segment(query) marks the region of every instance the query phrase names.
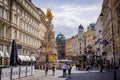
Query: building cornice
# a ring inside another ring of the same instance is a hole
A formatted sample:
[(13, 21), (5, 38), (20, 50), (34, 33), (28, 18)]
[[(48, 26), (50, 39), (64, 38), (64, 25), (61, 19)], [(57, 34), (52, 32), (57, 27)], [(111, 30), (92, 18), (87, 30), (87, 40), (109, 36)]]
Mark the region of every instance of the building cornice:
[[(40, 17), (35, 17), (33, 13), (30, 12), (30, 10), (27, 9), (23, 4), (21, 4), (21, 2), (19, 0), (15, 0), (22, 7), (22, 9), (24, 9), (25, 11), (28, 12), (33, 18), (35, 18), (37, 21), (40, 22)], [(40, 14), (37, 9), (33, 7), (35, 11), (36, 11), (39, 15), (40, 16)], [(28, 1), (28, 0), (25, 0)], [(37, 10), (37, 11), (36, 11)]]

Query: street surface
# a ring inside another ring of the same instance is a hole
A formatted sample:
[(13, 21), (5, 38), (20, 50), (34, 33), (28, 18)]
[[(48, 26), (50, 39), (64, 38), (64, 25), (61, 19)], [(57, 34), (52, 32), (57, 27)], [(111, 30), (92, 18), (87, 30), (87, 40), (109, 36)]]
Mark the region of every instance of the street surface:
[[(62, 77), (62, 70), (56, 70), (56, 75), (54, 76), (52, 76), (52, 71), (50, 70), (49, 69), (48, 73), (49, 71), (48, 76), (45, 76), (44, 70), (35, 70), (35, 74), (33, 76), (29, 76), (24, 78), (16, 79), (14, 80), (114, 80), (113, 77), (113, 72), (104, 72), (100, 73), (99, 71), (92, 70), (88, 72), (89, 71), (77, 71), (76, 72), (75, 67), (73, 67), (71, 76), (69, 79), (68, 74), (66, 77)], [(117, 75), (118, 79), (116, 80), (120, 80), (120, 75), (118, 77), (118, 74), (120, 74), (120, 70), (119, 72), (118, 70)]]

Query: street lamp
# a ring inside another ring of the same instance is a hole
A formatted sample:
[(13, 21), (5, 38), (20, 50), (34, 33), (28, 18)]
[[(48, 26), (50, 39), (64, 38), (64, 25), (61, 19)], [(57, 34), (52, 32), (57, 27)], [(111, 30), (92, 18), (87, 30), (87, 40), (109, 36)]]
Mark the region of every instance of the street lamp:
[[(112, 13), (112, 9), (108, 7), (103, 7), (103, 9), (108, 9), (110, 11), (111, 15), (111, 23), (112, 27), (111, 25), (112, 33), (112, 41), (113, 45), (112, 43), (113, 47), (113, 57), (114, 63), (113, 61), (114, 73), (114, 80), (117, 80), (117, 77), (115, 67), (115, 51), (114, 47), (115, 49), (114, 42), (114, 35), (113, 24)], [(102, 12), (100, 15), (100, 16), (104, 16)]]

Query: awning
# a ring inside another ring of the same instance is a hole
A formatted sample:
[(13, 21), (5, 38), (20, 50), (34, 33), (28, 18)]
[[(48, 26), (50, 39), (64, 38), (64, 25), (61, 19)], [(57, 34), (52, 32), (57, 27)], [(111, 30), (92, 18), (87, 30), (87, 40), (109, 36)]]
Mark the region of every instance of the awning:
[(4, 57), (8, 57), (9, 58), (10, 57), (8, 52), (6, 50)]
[(1, 50), (0, 53), (0, 57), (4, 57), (4, 54)]
[(30, 56), (30, 57), (32, 61), (36, 61), (35, 57), (34, 56)]
[(31, 61), (31, 58), (29, 56), (25, 56), (26, 60), (27, 61)]
[(18, 58), (22, 61), (26, 61), (26, 60), (25, 56), (21, 55), (18, 55)]

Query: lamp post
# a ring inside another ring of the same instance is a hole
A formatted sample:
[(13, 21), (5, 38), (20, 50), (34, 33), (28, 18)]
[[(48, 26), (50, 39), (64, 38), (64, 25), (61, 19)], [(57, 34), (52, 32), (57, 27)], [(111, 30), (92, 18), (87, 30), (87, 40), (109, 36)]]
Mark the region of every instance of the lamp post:
[[(108, 9), (109, 10), (111, 14), (110, 13), (111, 17), (111, 23), (112, 27), (111, 25), (112, 33), (112, 39), (113, 51), (113, 59), (114, 61), (113, 60), (114, 73), (114, 80), (117, 80), (117, 77), (115, 67), (115, 51), (114, 47), (115, 49), (114, 42), (114, 33), (113, 24), (112, 13), (112, 9), (108, 7), (103, 7), (103, 9)], [(100, 16), (104, 16), (102, 12), (100, 15)]]

